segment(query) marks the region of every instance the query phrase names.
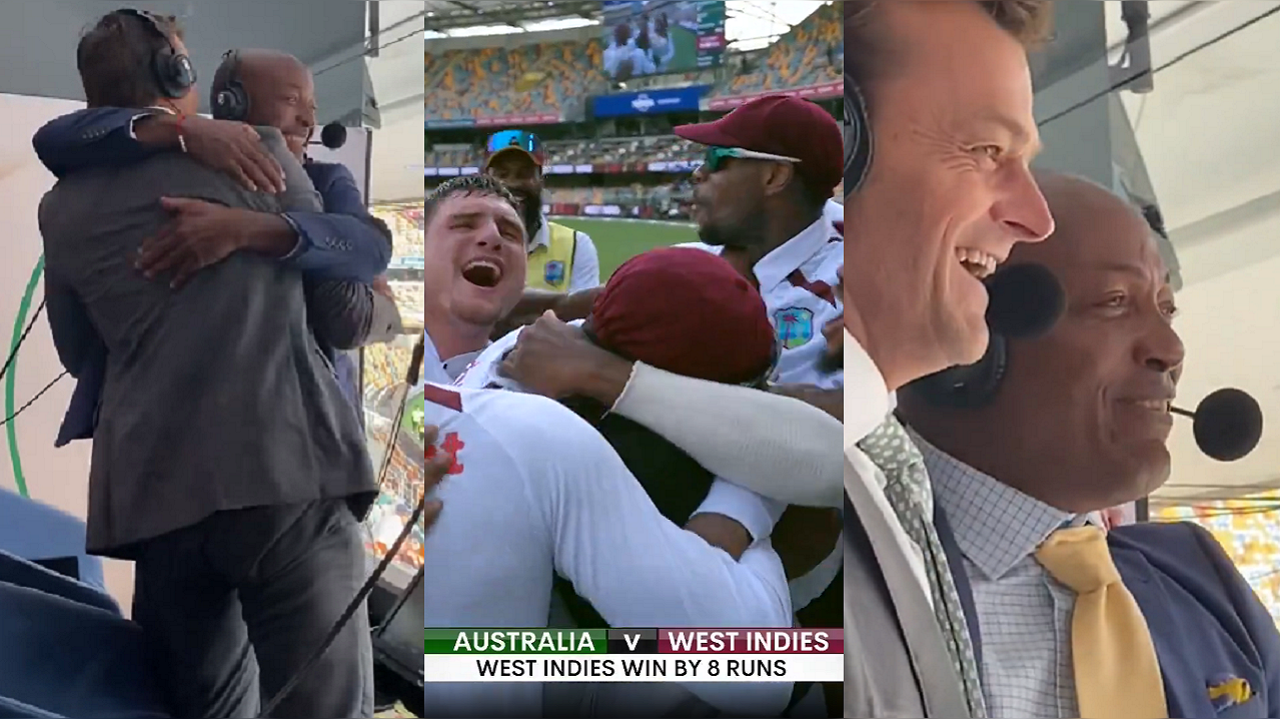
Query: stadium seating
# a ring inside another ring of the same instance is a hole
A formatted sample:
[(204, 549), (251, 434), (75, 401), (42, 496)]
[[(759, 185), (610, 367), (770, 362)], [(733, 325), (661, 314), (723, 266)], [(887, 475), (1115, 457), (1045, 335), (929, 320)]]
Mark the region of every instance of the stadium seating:
[(843, 54), (843, 35), (840, 10), (834, 5), (823, 5), (814, 13), (793, 28), (769, 48), (761, 66), (757, 66), (754, 71), (737, 75), (715, 94), (731, 96), (809, 86), (842, 80)]
[(669, 185), (651, 186), (640, 186), (602, 188), (598, 187), (586, 188), (554, 188), (548, 191), (548, 200), (555, 203), (569, 203), (583, 205), (618, 204), (624, 205), (645, 204), (654, 204), (686, 195), (680, 189)]
[[(548, 163), (554, 165), (608, 162), (615, 157), (625, 157), (627, 162), (632, 163), (692, 161), (698, 159), (703, 152), (698, 146), (671, 135), (628, 138), (567, 141), (551, 141), (546, 143)], [(425, 154), (427, 167), (470, 167), (479, 166), (483, 160), (483, 153), (478, 149), (439, 149)]]
[[(454, 50), (426, 56), (425, 82), (428, 89), (425, 101), (425, 117), (430, 120), (448, 120), (531, 113), (574, 113), (585, 97), (606, 92), (609, 84), (601, 69), (603, 45), (599, 39), (586, 42), (537, 43), (513, 48)], [(711, 96), (730, 96), (814, 85), (841, 80), (843, 40), (840, 10), (828, 3), (792, 28), (767, 50), (746, 61), (745, 72), (717, 81)], [(707, 80), (704, 72), (654, 79), (671, 84)], [(731, 62), (730, 69), (739, 67), (738, 62)]]
[(607, 81), (601, 70), (603, 46), (599, 40), (584, 43), (574, 42), (541, 43), (512, 48), (447, 51), (435, 58), (427, 54), (426, 84), (431, 90), (426, 94), (425, 115), (427, 119), (440, 120), (545, 112), (559, 112), (573, 99), (582, 98), (589, 87), (598, 93)]

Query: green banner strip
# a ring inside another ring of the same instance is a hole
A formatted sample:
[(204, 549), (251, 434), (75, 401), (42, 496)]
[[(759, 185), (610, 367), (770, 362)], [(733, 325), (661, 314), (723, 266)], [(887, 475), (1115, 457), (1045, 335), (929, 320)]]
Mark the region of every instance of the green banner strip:
[(424, 654), (566, 654), (607, 653), (607, 630), (521, 629), (425, 629)]
[[(10, 353), (16, 351), (22, 334), (25, 329), (35, 291), (43, 272), (44, 259), (42, 255), (33, 270), (28, 282), (15, 319), (10, 349)], [(23, 471), (19, 448), (17, 443), (16, 420), (10, 420), (6, 426), (6, 433), (12, 465), (12, 471), (16, 489), (20, 496), (29, 497), (28, 489)], [(15, 356), (5, 378), (4, 417), (12, 417), (15, 412), (15, 394), (17, 367), (17, 360)]]

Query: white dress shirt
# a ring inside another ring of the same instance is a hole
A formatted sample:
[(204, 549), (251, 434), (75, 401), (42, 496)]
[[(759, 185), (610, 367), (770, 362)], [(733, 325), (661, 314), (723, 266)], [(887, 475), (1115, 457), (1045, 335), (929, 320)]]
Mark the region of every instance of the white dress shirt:
[(464, 374), (467, 369), (472, 366), (483, 350), (466, 353), (442, 360), (436, 347), (429, 334), (424, 331), (424, 360), (422, 374), (424, 382), (431, 382), (439, 384), (450, 384), (457, 378)]
[(932, 604), (932, 595), (926, 572), (923, 551), (907, 534), (899, 521), (884, 492), (887, 482), (885, 475), (855, 444), (868, 435), (888, 417), (890, 404), (888, 389), (883, 376), (867, 353), (855, 339), (846, 333), (844, 345), (844, 373), (851, 380), (845, 388), (844, 416), (845, 438), (845, 454), (854, 469), (852, 478), (846, 473), (845, 482), (860, 481), (867, 486), (878, 510), (885, 516), (893, 530), (895, 541), (905, 555), (922, 590)]
[[(450, 383), (450, 377), (429, 334), (424, 331), (424, 358), (422, 372), (423, 385), (427, 382), (439, 384), (446, 384)], [(422, 389), (420, 384), (417, 389)]]
[(1052, 577), (1034, 558), (1035, 550), (1059, 527), (1090, 523), (1101, 526), (1096, 514), (1079, 516), (1053, 508), (953, 458), (912, 433), (924, 456), (936, 498), (954, 533), (972, 589), (982, 643), (982, 684), (990, 717), (998, 719), (1078, 717), (1071, 648), (1071, 618), (1076, 594)]
[[(843, 370), (822, 372), (820, 360), (827, 349), (822, 330), (827, 323), (843, 316), (842, 299), (835, 290), (844, 256), (843, 236), (836, 231), (832, 212), (825, 210), (823, 216), (761, 259), (752, 268), (771, 321), (783, 346), (774, 382), (782, 384), (804, 384), (826, 389), (840, 389), (843, 385)], [(700, 243), (685, 243), (677, 246), (699, 248), (719, 255), (724, 248)]]

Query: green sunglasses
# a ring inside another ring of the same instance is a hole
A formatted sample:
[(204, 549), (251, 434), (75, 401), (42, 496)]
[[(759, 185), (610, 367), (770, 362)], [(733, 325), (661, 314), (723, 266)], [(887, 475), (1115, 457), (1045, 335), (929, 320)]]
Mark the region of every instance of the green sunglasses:
[(707, 172), (714, 173), (719, 171), (723, 167), (725, 160), (732, 158), (737, 159), (748, 159), (797, 163), (802, 161), (797, 158), (754, 151), (740, 148), (713, 146), (708, 146), (704, 156), (703, 165)]

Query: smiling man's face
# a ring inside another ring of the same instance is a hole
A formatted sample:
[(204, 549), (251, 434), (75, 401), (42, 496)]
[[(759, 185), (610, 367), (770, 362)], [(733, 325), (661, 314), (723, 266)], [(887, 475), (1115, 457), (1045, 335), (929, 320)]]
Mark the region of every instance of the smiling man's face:
[(1025, 49), (974, 2), (894, 2), (878, 4), (878, 31), (893, 49), (892, 66), (865, 88), (875, 148), (866, 182), (845, 200), (846, 226), (847, 312), (856, 311), (858, 321), (848, 323), (893, 388), (950, 366), (975, 362), (984, 354), (989, 336), (984, 317), (988, 300), (982, 281), (1019, 243), (1040, 241), (1052, 231), (1052, 218), (1028, 168), (1040, 144), (1031, 104), (1034, 96)]
[(432, 214), (426, 228), (425, 241), (432, 259), (424, 267), (424, 284), (427, 289), (426, 310), (452, 321), (490, 329), (516, 305), (524, 288), (527, 268), (526, 237), (521, 219), (512, 204), (497, 195), (477, 193), (460, 193), (442, 200)]
[(523, 220), (530, 236), (540, 228), (544, 182), (541, 167), (530, 154), (521, 150), (505, 149), (492, 156), (487, 164), (486, 171), (489, 175), (502, 182), (523, 204)]
[(297, 157), (302, 158), (315, 127), (317, 110), (314, 83), (310, 70), (297, 59), (287, 54), (264, 51), (243, 51), (241, 55), (238, 73), (250, 101), (248, 122), (255, 125), (275, 127), (281, 131), (290, 150)]

